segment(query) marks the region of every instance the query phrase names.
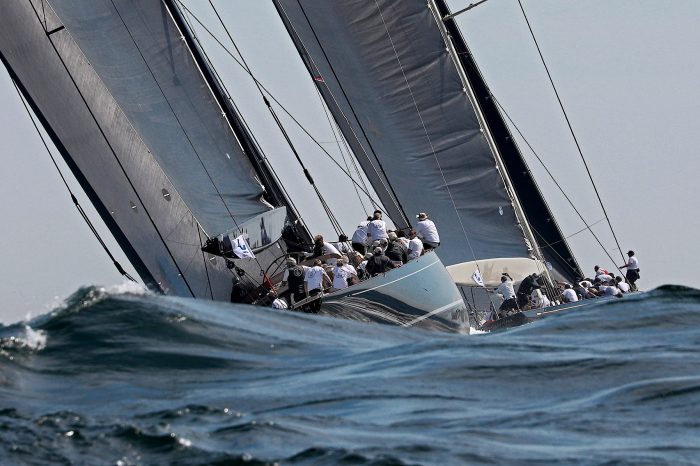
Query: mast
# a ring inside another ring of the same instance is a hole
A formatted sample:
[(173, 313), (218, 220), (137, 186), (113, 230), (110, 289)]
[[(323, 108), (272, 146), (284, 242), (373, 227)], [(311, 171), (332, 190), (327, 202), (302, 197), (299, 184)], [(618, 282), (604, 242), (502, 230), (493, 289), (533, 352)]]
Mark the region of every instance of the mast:
[(443, 20), (435, 0), (429, 0), (429, 6), (447, 46), (448, 51), (454, 63), (469, 99), (472, 104), (482, 130), (490, 147), (509, 196), (514, 207), (516, 217), (530, 246), (530, 253), (540, 262), (549, 282), (552, 282), (548, 269), (544, 265), (545, 259), (539, 247), (538, 242), (533, 233), (529, 222), (524, 212), (497, 145), (495, 141), (490, 127), (478, 102), (471, 82), (457, 54), (452, 36), (448, 31)]
[(528, 240), (533, 242), (539, 258), (554, 264), (554, 270), (567, 280), (571, 281), (583, 277), (580, 267), (528, 167), (480, 71), (470, 50), (458, 28), (454, 18), (459, 12), (451, 14), (444, 0), (430, 0), (430, 7), (440, 28), (450, 38), (444, 42), (450, 45), (450, 53), (472, 92), (471, 97), (474, 106), (478, 108), (486, 124), (484, 128), (488, 131), (490, 144), (495, 148), (494, 153), (501, 166), (506, 168), (502, 172), (507, 178), (510, 188), (519, 207), (519, 214), (525, 219), (524, 224), (529, 235)]

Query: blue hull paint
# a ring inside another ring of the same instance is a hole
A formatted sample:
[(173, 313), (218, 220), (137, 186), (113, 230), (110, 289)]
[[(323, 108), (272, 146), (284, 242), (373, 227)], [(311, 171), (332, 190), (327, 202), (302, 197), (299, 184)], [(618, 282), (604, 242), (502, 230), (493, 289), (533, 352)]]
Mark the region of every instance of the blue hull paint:
[(452, 332), (469, 332), (469, 320), (464, 302), (452, 279), (437, 255), (433, 253), (429, 253), (385, 274), (376, 276), (345, 289), (324, 295), (320, 314), (356, 320)]

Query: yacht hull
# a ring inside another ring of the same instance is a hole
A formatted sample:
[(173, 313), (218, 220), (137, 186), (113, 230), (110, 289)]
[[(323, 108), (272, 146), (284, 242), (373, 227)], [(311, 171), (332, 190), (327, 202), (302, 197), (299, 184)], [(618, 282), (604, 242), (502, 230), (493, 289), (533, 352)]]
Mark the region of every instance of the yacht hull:
[(458, 290), (437, 254), (428, 253), (384, 274), (376, 276), (345, 289), (323, 295), (320, 314), (362, 321), (452, 332), (469, 332), (469, 320), (465, 304)]
[[(543, 308), (532, 309), (518, 312), (497, 320), (491, 320), (487, 321), (479, 327), (479, 330), (487, 331), (491, 331), (515, 327), (540, 319), (547, 316), (563, 312), (567, 312), (580, 311), (591, 305), (620, 298), (612, 297), (601, 297), (590, 299), (580, 300), (576, 302), (562, 304)], [(628, 296), (636, 293), (629, 293), (625, 296)]]

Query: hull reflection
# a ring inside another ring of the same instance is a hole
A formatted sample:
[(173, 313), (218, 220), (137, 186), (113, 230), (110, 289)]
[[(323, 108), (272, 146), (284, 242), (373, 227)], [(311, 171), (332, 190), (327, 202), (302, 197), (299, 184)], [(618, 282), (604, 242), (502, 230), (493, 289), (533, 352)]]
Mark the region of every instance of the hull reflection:
[(465, 304), (458, 290), (437, 254), (429, 253), (385, 274), (376, 276), (345, 289), (324, 295), (320, 314), (363, 321), (452, 332), (469, 332), (469, 321)]

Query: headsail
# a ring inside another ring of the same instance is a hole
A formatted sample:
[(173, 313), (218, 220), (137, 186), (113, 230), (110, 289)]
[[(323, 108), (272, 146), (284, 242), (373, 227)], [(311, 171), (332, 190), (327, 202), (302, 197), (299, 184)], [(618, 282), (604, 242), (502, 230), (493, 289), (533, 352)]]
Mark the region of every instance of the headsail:
[(250, 162), (258, 157), (233, 113), (223, 109), (214, 89), (184, 38), (189, 34), (176, 23), (177, 14), (168, 3), (156, 0), (36, 0), (7, 3), (0, 18), (0, 56), (90, 198), (143, 279), (149, 284), (176, 295), (227, 299), (231, 291), (231, 274), (223, 260), (201, 252), (207, 234), (216, 236), (272, 209), (270, 202), (281, 204), (260, 182), (266, 177)]
[[(434, 16), (424, 0), (394, 0), (329, 2), (314, 0), (273, 0), (311, 75), (316, 79), (327, 103), (395, 224), (402, 227), (415, 220), (413, 214), (427, 210), (439, 228), (442, 245), (437, 251), (446, 266), (496, 258), (528, 258), (532, 254), (514, 207), (515, 193), (509, 190), (476, 115), (473, 103), (469, 100)], [(535, 213), (550, 225), (546, 242), (564, 241), (528, 172), (519, 177), (518, 189), (535, 191), (527, 194), (528, 216)], [(505, 165), (508, 172), (519, 168), (522, 158), (513, 144), (514, 152), (507, 155), (515, 160)], [(486, 88), (482, 81), (478, 91), (482, 95)], [(561, 274), (572, 275), (570, 267)], [(567, 249), (564, 257), (573, 257)]]

